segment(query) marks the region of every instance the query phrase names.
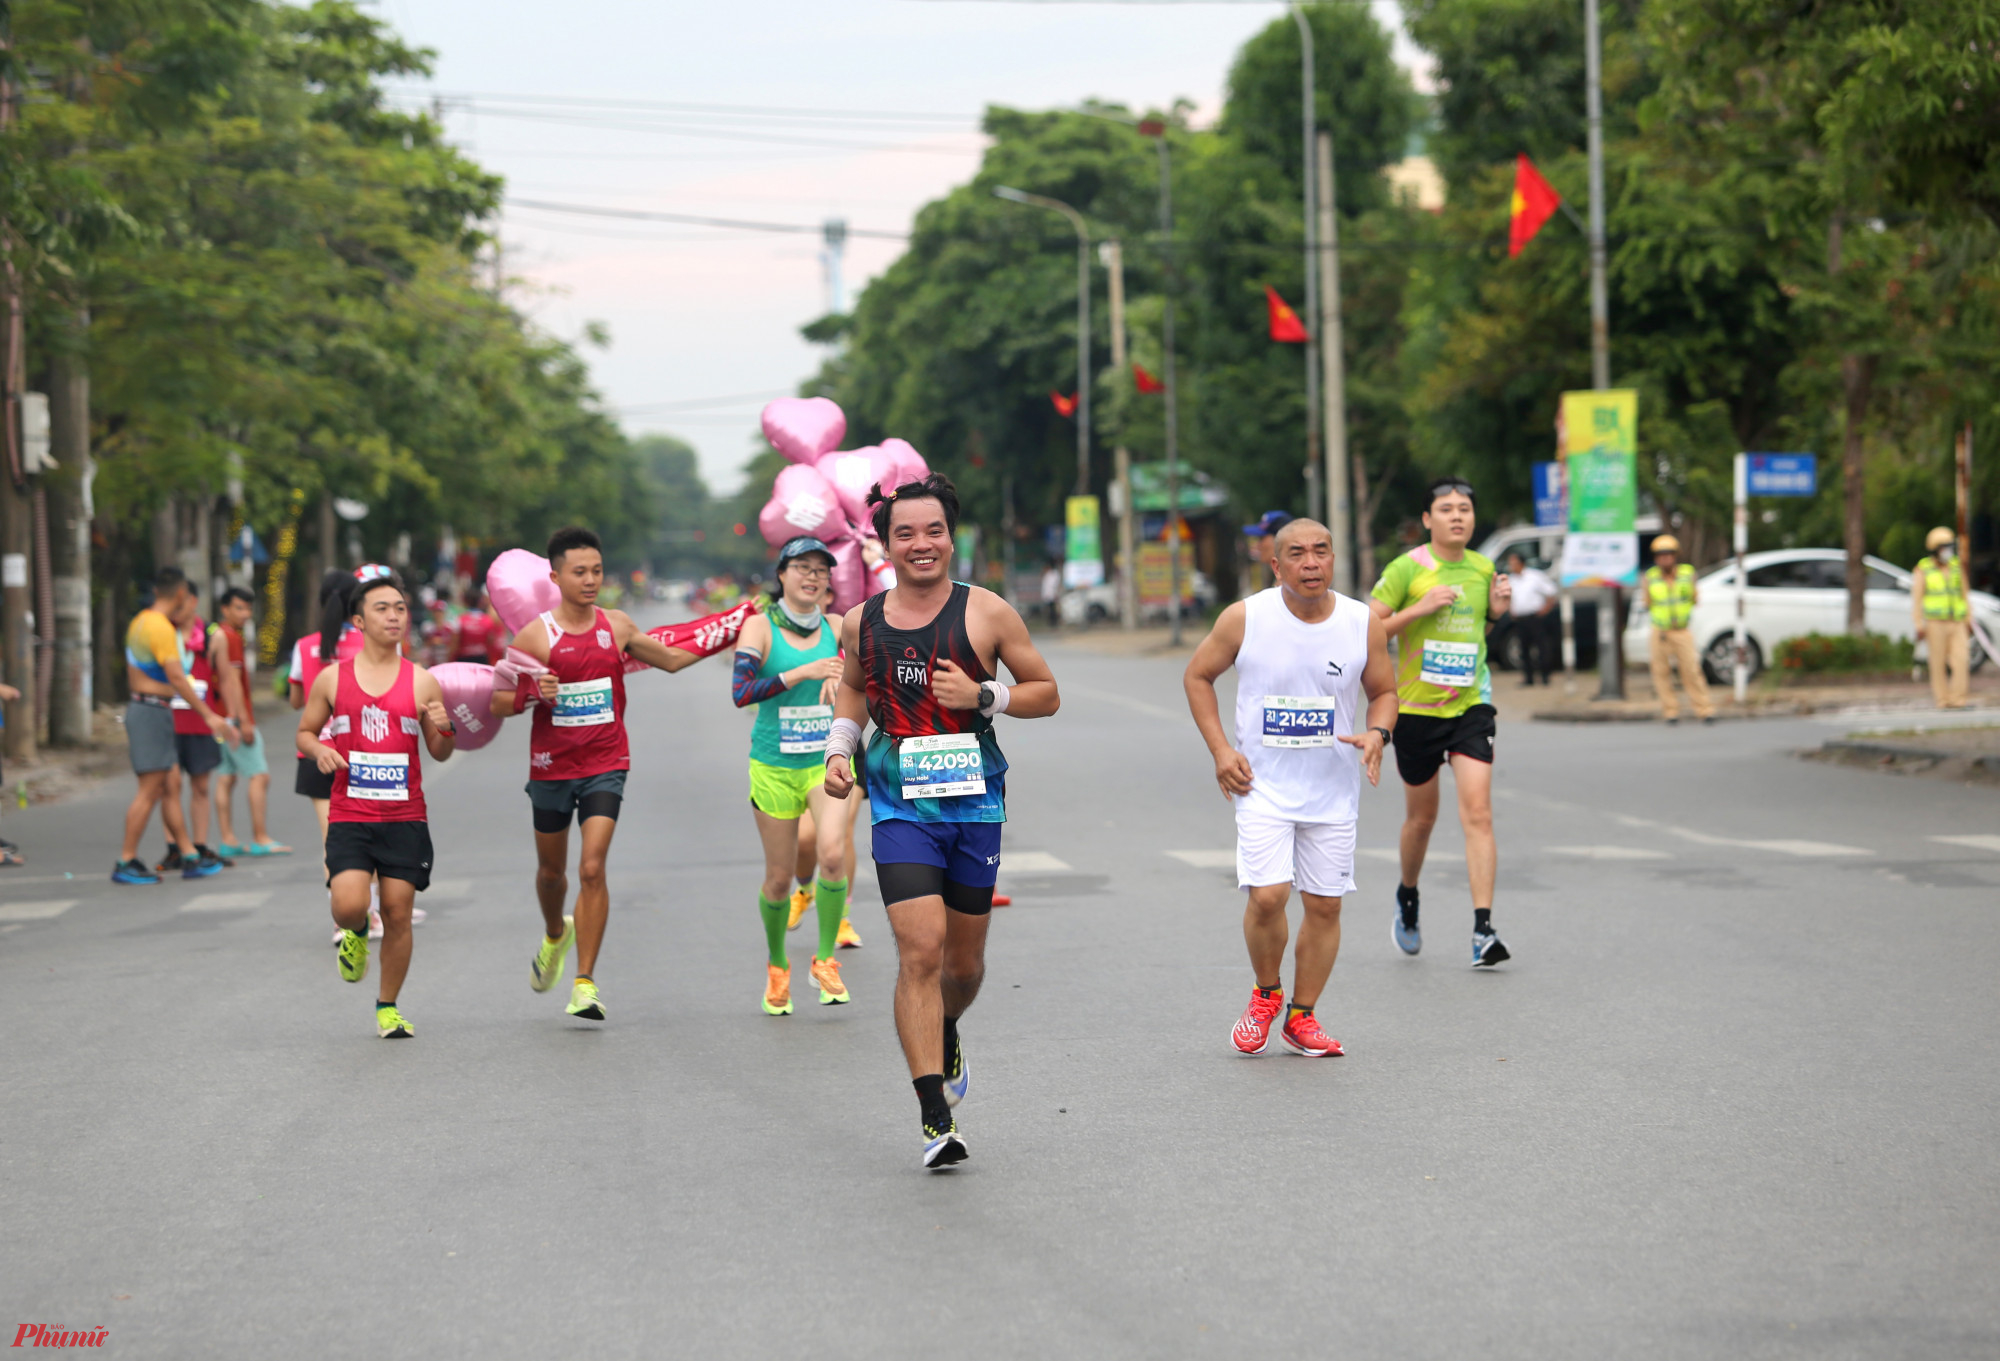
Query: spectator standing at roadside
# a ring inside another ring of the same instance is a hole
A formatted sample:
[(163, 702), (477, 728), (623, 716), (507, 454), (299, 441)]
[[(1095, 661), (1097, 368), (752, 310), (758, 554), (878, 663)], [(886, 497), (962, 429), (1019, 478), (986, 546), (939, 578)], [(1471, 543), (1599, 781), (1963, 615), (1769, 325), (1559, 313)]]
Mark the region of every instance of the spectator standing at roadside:
[[(19, 847), (10, 841), (0, 837), (0, 867), (19, 865), (24, 863)], [(0, 704), (15, 703), (21, 699), (21, 690), (0, 682)], [(0, 710), (0, 733), (4, 733), (5, 723), (4, 710)], [(0, 780), (0, 795), (4, 795), (4, 780)]]
[[(256, 857), (291, 853), (291, 848), (274, 841), (268, 834), (267, 814), (270, 779), (266, 751), (254, 714), (253, 690), (243, 629), (253, 614), (253, 596), (240, 585), (225, 591), (218, 606), (218, 625), (228, 654), (229, 672), (223, 697), (232, 724), (241, 738), (235, 747), (223, 747), (213, 783), (218, 835), (217, 853), (224, 858), (245, 855)], [(253, 838), (247, 843), (236, 842), (232, 814), (233, 794), (238, 777), (243, 779)]]
[(1912, 573), (1912, 609), (1916, 633), (1926, 640), (1931, 687), (1937, 708), (1962, 709), (1969, 705), (1970, 608), (1963, 566), (1958, 557), (1955, 533), (1947, 527), (1934, 528), (1926, 537), (1927, 556), (1918, 562)]
[(1520, 640), (1524, 687), (1533, 685), (1538, 670), (1544, 687), (1550, 684), (1559, 641), (1555, 614), (1560, 590), (1544, 571), (1529, 565), (1523, 554), (1516, 550), (1507, 555), (1508, 574), (1512, 587), (1509, 619)]
[(1705, 725), (1714, 722), (1714, 708), (1690, 626), (1692, 610), (1699, 601), (1694, 569), (1679, 560), (1680, 545), (1674, 536), (1663, 534), (1651, 541), (1655, 564), (1642, 575), (1642, 586), (1651, 619), (1650, 671), (1665, 721), (1671, 725), (1679, 722), (1679, 701), (1673, 686), (1670, 663), (1678, 667), (1681, 683), (1696, 714)]
[[(211, 775), (221, 764), (222, 742), (211, 732), (210, 716), (233, 717), (224, 700), (232, 685), (226, 642), (221, 628), (197, 614), (182, 624), (183, 644), (192, 660), (188, 673), (197, 696), (192, 703), (176, 695), (171, 702), (177, 765), (166, 773), (166, 797), (179, 808), (183, 772), (190, 792), (187, 814), (188, 831), (200, 861), (228, 865), (207, 843), (211, 813)], [(165, 858), (155, 867), (161, 874), (183, 868), (183, 850), (170, 838)]]
[(1059, 622), (1059, 605), (1062, 588), (1062, 572), (1059, 564), (1051, 561), (1045, 568), (1041, 578), (1040, 589), (1045, 614), (1050, 625), (1055, 627)]
[(1288, 512), (1281, 510), (1268, 511), (1253, 524), (1244, 526), (1248, 554), (1253, 564), (1252, 581), (1245, 595), (1278, 583), (1272, 563), (1275, 535), (1295, 518)]

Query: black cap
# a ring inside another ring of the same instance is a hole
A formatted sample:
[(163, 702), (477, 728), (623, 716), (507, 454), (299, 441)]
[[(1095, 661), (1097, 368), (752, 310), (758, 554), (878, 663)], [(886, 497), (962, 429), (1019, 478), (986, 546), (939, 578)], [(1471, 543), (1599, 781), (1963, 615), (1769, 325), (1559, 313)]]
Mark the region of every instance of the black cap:
[(835, 561), (833, 552), (822, 540), (809, 535), (800, 535), (789, 540), (780, 548), (775, 570), (780, 571), (791, 561), (806, 554), (816, 552), (824, 554), (830, 567)]

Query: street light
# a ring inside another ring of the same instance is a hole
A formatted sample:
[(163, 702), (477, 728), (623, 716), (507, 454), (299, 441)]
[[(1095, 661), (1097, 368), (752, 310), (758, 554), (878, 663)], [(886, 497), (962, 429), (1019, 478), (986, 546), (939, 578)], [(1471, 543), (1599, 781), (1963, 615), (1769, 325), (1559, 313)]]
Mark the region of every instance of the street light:
[(1046, 208), (1063, 214), (1075, 229), (1078, 240), (1078, 267), (1077, 378), (1079, 395), (1077, 413), (1077, 467), (1076, 496), (1087, 496), (1090, 490), (1090, 466), (1089, 443), (1091, 415), (1089, 354), (1090, 350), (1088, 233), (1084, 217), (1070, 205), (1054, 199), (1005, 186), (994, 188), (994, 196), (1013, 202)]
[(1172, 220), (1169, 140), (1165, 120), (1149, 118), (1138, 123), (1139, 133), (1156, 139), (1159, 159), (1160, 189), (1160, 222), (1163, 270), (1163, 397), (1165, 404), (1165, 448), (1168, 508), (1166, 529), (1168, 538), (1170, 639), (1176, 648), (1182, 643), (1179, 480), (1177, 458), (1178, 439), (1174, 329), (1174, 266), (1172, 248)]

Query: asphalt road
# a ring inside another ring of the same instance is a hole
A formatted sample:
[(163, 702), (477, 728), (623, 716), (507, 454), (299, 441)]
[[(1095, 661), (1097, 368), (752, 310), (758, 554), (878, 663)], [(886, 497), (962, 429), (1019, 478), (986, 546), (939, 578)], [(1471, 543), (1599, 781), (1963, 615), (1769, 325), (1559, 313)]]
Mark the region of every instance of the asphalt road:
[[(2000, 1353), (2000, 1112), (1993, 980), (2000, 971), (2000, 795), (1791, 760), (1832, 730), (1804, 720), (1694, 727), (1509, 725), (1499, 738), (1500, 926), (1517, 959), (1498, 973), (1469, 971), (1469, 906), (1448, 818), (1425, 880), (1425, 953), (1408, 960), (1388, 940), (1400, 795), (1392, 772), (1363, 805), (1361, 882), (1322, 1017), (1347, 1058), (1236, 1057), (1226, 1035), (1250, 987), (1227, 856), (1233, 826), (1179, 696), (1177, 662), (1053, 647), (1065, 707), (1052, 721), (1004, 724), (1012, 809), (986, 992), (962, 1027), (974, 1086), (959, 1115), (974, 1157), (947, 1176), (919, 1172), (916, 1109), (888, 1018), (894, 951), (871, 879), (854, 894), (865, 950), (844, 954), (854, 1005), (764, 1017), (756, 839), (744, 801), (748, 718), (730, 709), (724, 663), (632, 680), (635, 767), (611, 868), (614, 913), (599, 976), (611, 1019), (586, 1026), (526, 985), (539, 920), (532, 905), (523, 726), (427, 775), (439, 864), (404, 1001), (419, 1038), (378, 1043), (367, 988), (339, 982), (311, 857), (246, 864), (214, 880), (132, 890), (107, 883), (125, 789), (4, 819), (32, 862), (0, 881), (0, 1346), (25, 1322), (110, 1330), (102, 1354), (138, 1357), (1244, 1357), (1973, 1357)], [(275, 830), (306, 847), (311, 814), (282, 776)]]

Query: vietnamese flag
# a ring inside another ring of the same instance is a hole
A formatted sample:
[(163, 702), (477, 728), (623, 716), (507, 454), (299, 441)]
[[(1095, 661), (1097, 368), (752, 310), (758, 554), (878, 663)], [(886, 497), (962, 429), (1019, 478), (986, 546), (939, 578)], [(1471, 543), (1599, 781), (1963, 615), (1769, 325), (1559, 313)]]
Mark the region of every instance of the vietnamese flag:
[(1309, 341), (1309, 335), (1295, 311), (1271, 286), (1266, 285), (1270, 338), (1274, 342), (1289, 343), (1304, 343)]
[(1164, 384), (1135, 361), (1132, 366), (1137, 390), (1140, 394), (1152, 394), (1164, 392)]
[(1049, 395), (1053, 404), (1060, 416), (1067, 418), (1072, 417), (1077, 409), (1078, 401), (1078, 396), (1074, 394), (1066, 396), (1052, 390)]
[(1536, 169), (1526, 154), (1522, 153), (1517, 156), (1516, 182), (1512, 195), (1509, 258), (1519, 255), (1526, 245), (1561, 204), (1561, 197)]

